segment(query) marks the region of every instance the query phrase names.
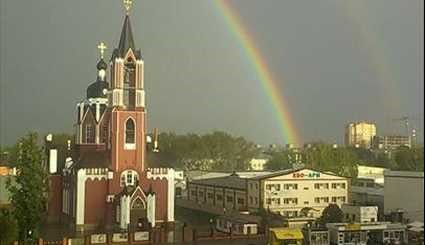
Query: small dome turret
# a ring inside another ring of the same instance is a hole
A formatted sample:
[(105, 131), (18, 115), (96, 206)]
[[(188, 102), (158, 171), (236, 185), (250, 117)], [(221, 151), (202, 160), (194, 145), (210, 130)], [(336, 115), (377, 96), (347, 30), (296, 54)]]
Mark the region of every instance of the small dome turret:
[(97, 64), (97, 66), (96, 66), (98, 71), (101, 70), (106, 70), (107, 68), (107, 64), (102, 57)]

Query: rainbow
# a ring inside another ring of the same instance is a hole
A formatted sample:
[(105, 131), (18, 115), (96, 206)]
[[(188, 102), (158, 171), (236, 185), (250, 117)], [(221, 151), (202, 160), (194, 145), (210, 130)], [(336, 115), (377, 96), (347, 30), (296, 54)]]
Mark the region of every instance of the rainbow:
[(283, 139), (288, 143), (296, 145), (300, 143), (299, 137), (294, 125), (288, 105), (282, 96), (279, 92), (280, 90), (278, 82), (273, 76), (264, 57), (262, 55), (256, 46), (254, 40), (246, 28), (241, 21), (236, 11), (233, 10), (228, 0), (217, 0), (213, 2), (225, 20), (229, 29), (240, 43), (250, 63), (254, 69), (261, 84), (272, 106), (278, 121)]

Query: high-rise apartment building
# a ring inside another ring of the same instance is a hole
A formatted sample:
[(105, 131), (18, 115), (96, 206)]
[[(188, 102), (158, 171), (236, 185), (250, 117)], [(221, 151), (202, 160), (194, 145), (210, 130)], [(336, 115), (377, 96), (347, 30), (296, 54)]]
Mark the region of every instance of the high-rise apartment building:
[(362, 147), (366, 148), (370, 148), (373, 140), (374, 136), (376, 136), (376, 126), (374, 123), (364, 122), (353, 122), (346, 125), (345, 132), (345, 144), (348, 146)]

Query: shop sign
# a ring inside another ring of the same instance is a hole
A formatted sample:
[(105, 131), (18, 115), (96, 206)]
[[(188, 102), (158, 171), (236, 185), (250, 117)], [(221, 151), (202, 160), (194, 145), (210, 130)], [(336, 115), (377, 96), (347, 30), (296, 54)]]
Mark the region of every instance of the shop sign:
[(293, 173), (293, 178), (301, 179), (306, 178), (320, 178), (320, 174), (319, 172), (315, 172), (311, 171), (313, 172), (301, 172)]

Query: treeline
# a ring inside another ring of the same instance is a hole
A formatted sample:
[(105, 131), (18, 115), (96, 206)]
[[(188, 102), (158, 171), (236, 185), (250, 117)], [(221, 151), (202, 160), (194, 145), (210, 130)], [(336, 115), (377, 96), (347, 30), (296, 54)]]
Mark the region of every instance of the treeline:
[(348, 147), (339, 147), (335, 148), (331, 145), (323, 143), (318, 143), (307, 149), (303, 149), (298, 153), (288, 149), (283, 149), (276, 151), (270, 153), (271, 158), (267, 165), (267, 169), (274, 170), (285, 169), (291, 167), (297, 154), (301, 161), (305, 166), (315, 168), (324, 171), (331, 171), (341, 175), (353, 177), (357, 176), (357, 165), (362, 165), (387, 168), (392, 170), (413, 171), (424, 171), (424, 150), (423, 146), (418, 146), (411, 148), (402, 146), (395, 150), (391, 151), (374, 151), (367, 149)]
[(166, 154), (168, 159), (174, 159), (172, 167), (179, 168), (186, 170), (220, 170), (224, 171), (243, 170), (248, 169), (250, 160), (260, 153), (260, 149), (253, 143), (248, 141), (242, 137), (236, 137), (224, 132), (217, 131), (212, 133), (202, 135), (194, 134), (178, 135), (172, 132), (159, 134), (159, 144), (160, 154)]
[[(424, 171), (424, 146), (417, 146), (412, 148), (402, 147), (392, 151), (373, 151), (368, 149), (340, 146), (334, 149), (333, 145), (322, 142), (311, 144), (311, 147), (295, 150), (283, 148), (260, 149), (253, 143), (242, 137), (236, 137), (224, 132), (216, 131), (211, 133), (201, 135), (192, 133), (178, 135), (172, 132), (164, 132), (159, 135), (159, 145), (162, 167), (172, 167), (186, 170), (237, 171), (248, 170), (250, 161), (261, 153), (269, 156), (269, 161), (266, 166), (266, 170), (279, 170), (291, 168), (294, 163), (300, 162), (305, 166), (324, 171), (331, 171), (341, 175), (355, 177), (357, 173), (357, 164), (387, 168), (393, 170), (416, 171)], [(60, 169), (68, 154), (67, 147), (67, 140), (73, 140), (74, 136), (66, 134), (54, 134), (51, 145), (58, 150), (58, 164)], [(1, 151), (13, 151), (13, 146)]]

